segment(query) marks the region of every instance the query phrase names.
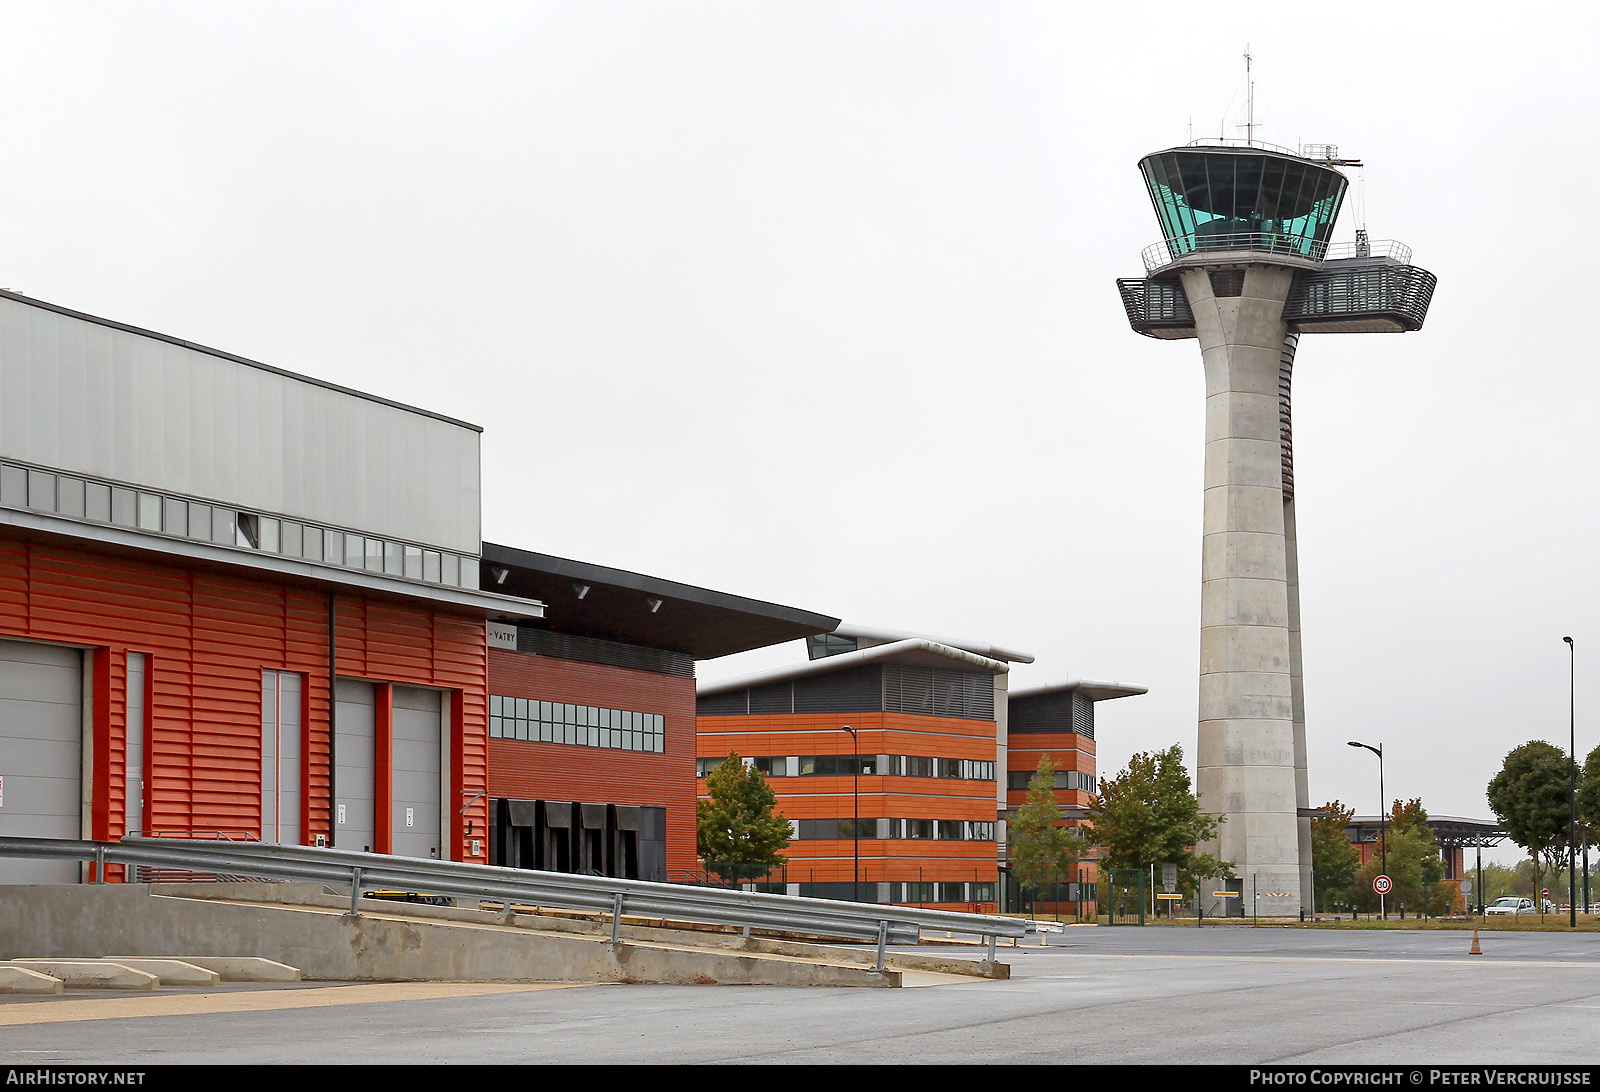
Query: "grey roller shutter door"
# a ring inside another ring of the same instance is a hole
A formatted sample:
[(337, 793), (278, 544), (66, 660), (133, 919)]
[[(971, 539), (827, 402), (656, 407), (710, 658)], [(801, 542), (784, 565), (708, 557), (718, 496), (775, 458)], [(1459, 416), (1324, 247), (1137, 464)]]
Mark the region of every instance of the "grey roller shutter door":
[[(0, 640), (0, 836), (77, 839), (82, 836), (83, 654), (81, 650)], [(0, 858), (0, 882), (23, 884), (78, 882), (78, 863)]]
[(393, 803), (393, 853), (403, 856), (439, 858), (441, 845), (441, 759), (442, 693), (431, 690), (394, 686), (392, 769)]
[(373, 684), (340, 678), (336, 685), (335, 787), (334, 846), (340, 849), (371, 852), (375, 843), (375, 688)]

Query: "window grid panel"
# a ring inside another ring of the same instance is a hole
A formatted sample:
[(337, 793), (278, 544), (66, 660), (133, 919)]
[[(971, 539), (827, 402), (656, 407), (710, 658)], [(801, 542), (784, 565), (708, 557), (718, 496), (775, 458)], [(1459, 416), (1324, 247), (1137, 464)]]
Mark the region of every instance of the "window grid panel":
[[(664, 753), (665, 715), (577, 705), (490, 694), (490, 737), (651, 753)], [(616, 727), (624, 724), (637, 726), (630, 729)]]

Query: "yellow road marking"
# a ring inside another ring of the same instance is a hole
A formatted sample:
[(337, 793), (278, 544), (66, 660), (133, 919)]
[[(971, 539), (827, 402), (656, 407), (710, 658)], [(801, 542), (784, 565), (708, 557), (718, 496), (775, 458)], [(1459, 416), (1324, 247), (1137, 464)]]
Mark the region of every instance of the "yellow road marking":
[(0, 1026), (77, 1021), (293, 1009), (472, 996), (566, 988), (581, 985), (576, 983), (441, 983), (376, 983), (290, 989), (243, 990), (235, 992), (23, 1002), (0, 1004)]

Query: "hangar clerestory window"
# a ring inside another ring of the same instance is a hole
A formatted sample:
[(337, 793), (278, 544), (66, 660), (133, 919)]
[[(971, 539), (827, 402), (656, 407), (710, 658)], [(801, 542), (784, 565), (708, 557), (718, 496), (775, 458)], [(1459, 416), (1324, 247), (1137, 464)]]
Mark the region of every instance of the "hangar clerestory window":
[(0, 508), (37, 511), (91, 524), (108, 524), (167, 538), (202, 542), (235, 549), (294, 558), (432, 584), (477, 589), (479, 577), (479, 559), (414, 544), (359, 534), (198, 499), (144, 490), (30, 466), (0, 463)]

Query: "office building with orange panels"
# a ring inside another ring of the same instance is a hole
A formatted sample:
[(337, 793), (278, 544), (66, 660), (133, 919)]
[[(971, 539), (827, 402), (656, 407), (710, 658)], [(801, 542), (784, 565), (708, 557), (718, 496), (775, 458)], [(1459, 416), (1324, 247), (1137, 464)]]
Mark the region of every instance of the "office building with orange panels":
[(1031, 660), (1026, 654), (979, 644), (845, 625), (808, 641), (808, 662), (699, 686), (699, 750), (701, 779), (733, 752), (762, 770), (777, 795), (779, 809), (795, 828), (786, 868), (767, 881), (799, 895), (950, 907), (994, 904), (997, 897), (997, 740), (1006, 716), (1005, 685), (1010, 662)]
[[(808, 896), (968, 909), (1019, 904), (1005, 867), (1005, 817), (1026, 798), (1026, 783), (1044, 752), (1061, 768), (1056, 795), (1067, 815), (1080, 817), (1095, 786), (1093, 702), (1143, 692), (1144, 688), (1081, 681), (1009, 693), (1011, 664), (1032, 662), (1032, 655), (992, 645), (846, 624), (807, 640), (808, 662), (699, 686), (699, 771), (703, 796), (706, 774), (734, 753), (763, 772), (794, 832), (786, 866), (765, 878), (765, 887)], [(1080, 894), (1063, 885), (1062, 899)], [(1083, 881), (1092, 883), (1092, 862)]]
[[(1005, 796), (1002, 817), (1008, 817), (1027, 802), (1029, 786), (1042, 758), (1048, 757), (1054, 768), (1054, 797), (1069, 825), (1080, 825), (1098, 789), (1095, 743), (1095, 705), (1101, 701), (1146, 693), (1147, 688), (1110, 682), (1072, 680), (1062, 683), (1018, 689), (1008, 694), (1008, 730), (1005, 746)], [(1098, 874), (1094, 860), (1080, 861), (1072, 876), (1063, 877), (1053, 896), (1041, 900), (1048, 909), (1058, 903), (1073, 903), (1073, 909), (1092, 914)], [(1006, 909), (1021, 909), (1021, 893), (1015, 884), (1004, 884)], [(1002, 860), (1007, 856), (1002, 844)]]
[[(182, 340), (0, 291), (0, 836), (113, 839), (131, 834), (317, 845), (482, 863), (525, 833), (516, 820), (532, 803), (545, 866), (638, 874), (693, 855), (693, 660), (825, 630), (837, 620), (646, 578), (486, 545), (481, 541), (480, 430), (473, 425)], [(0, 857), (0, 882), (78, 882), (88, 874), (76, 864)]]

